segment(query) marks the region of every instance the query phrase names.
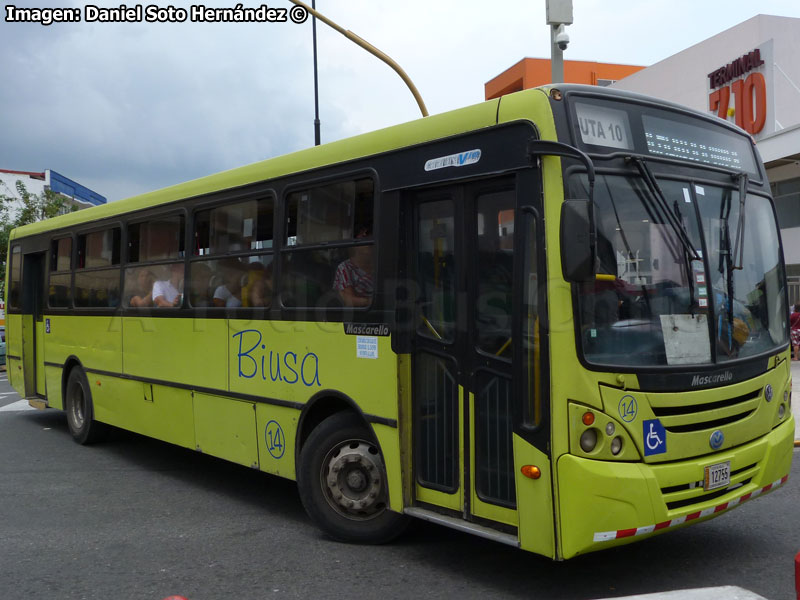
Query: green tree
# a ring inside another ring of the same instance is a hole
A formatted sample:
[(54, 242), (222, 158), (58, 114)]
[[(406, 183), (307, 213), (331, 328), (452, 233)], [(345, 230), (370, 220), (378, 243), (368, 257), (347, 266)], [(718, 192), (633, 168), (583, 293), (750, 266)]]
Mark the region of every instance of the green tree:
[[(11, 230), (18, 227), (47, 219), (58, 215), (65, 205), (67, 198), (60, 194), (49, 189), (40, 194), (31, 193), (22, 181), (18, 180), (15, 186), (17, 195), (0, 194), (0, 296), (5, 297), (4, 291), (8, 247)], [(76, 210), (73, 205), (72, 210)]]

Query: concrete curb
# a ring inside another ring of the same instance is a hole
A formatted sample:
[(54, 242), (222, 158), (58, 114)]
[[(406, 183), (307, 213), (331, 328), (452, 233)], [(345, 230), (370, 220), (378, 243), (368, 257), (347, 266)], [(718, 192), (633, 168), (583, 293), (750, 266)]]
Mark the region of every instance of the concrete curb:
[(720, 586), (722, 587), (704, 588), (699, 588), (684, 590), (679, 590), (649, 594), (620, 597), (606, 600), (767, 600), (766, 598), (748, 590), (735, 586)]

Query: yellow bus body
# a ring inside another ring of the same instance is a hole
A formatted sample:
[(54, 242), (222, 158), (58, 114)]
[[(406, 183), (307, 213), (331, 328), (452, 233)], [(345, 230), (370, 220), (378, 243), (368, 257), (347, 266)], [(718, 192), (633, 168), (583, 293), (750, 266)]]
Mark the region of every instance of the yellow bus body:
[[(314, 398), (340, 395), (353, 401), (367, 420), (383, 454), (390, 510), (410, 513), (418, 500), (458, 513), (468, 498), (472, 518), (464, 526), (484, 535), (496, 523), (503, 541), (558, 560), (629, 542), (710, 518), (784, 483), (790, 469), (795, 424), (790, 412), (779, 417), (778, 409), (792, 388), (788, 348), (772, 355), (766, 371), (743, 383), (680, 393), (642, 392), (635, 374), (589, 370), (577, 358), (571, 287), (561, 276), (560, 219), (565, 184), (559, 156), (543, 156), (541, 166), (547, 270), (547, 308), (549, 312), (549, 453), (513, 434), (516, 509), (486, 502), (471, 488), (453, 494), (417, 488), (414, 480), (411, 356), (393, 352), (390, 337), (379, 337), (375, 359), (357, 358), (356, 337), (344, 334), (341, 322), (135, 316), (85, 316), (45, 312), (47, 326), (28, 315), (6, 309), (9, 381), (17, 391), (54, 409), (64, 409), (65, 366), (79, 363), (87, 373), (96, 420), (289, 479), (296, 479), (299, 450), (309, 432), (301, 428), (304, 407)], [(11, 243), (174, 202), (296, 174), (511, 123), (531, 122), (542, 140), (558, 140), (547, 89), (533, 90), (284, 156), (20, 228), (12, 233)], [(751, 415), (725, 430), (728, 450), (710, 454), (706, 432), (681, 435), (664, 455), (644, 457), (641, 419), (653, 418), (652, 406), (702, 405), (769, 386), (777, 399), (769, 404), (755, 398)], [(701, 479), (705, 465), (730, 460), (733, 481), (747, 482), (726, 495), (695, 503), (703, 488), (684, 487)], [(583, 414), (592, 412), (601, 429), (610, 423), (623, 439), (623, 456), (613, 457), (605, 439), (588, 455), (579, 448)], [(465, 439), (476, 439), (474, 397), (467, 392), (468, 426), (460, 433), (461, 465), (475, 462)], [(619, 419), (616, 409), (623, 396), (635, 397), (641, 414), (632, 424)], [(521, 474), (523, 465), (537, 466), (541, 476), (535, 480)], [(673, 502), (684, 503), (681, 508), (668, 509)], [(33, 372), (39, 381), (25, 380)]]

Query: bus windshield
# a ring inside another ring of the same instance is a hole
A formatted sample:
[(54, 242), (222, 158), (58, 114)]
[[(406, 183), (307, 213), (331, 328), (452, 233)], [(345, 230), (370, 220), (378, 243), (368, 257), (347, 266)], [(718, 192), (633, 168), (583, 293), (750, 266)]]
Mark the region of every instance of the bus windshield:
[[(628, 175), (598, 175), (594, 194), (597, 232), (597, 272), (611, 276), (578, 285), (579, 342), (587, 362), (610, 366), (638, 366), (643, 367), (723, 363), (772, 351), (788, 342), (783, 269), (777, 244), (763, 242), (778, 239), (777, 227), (769, 198), (748, 194), (742, 204), (736, 189), (655, 177), (649, 186), (644, 172)], [(572, 197), (586, 196), (586, 176), (573, 175), (569, 181)], [(743, 227), (743, 234), (736, 235), (739, 226)], [(736, 256), (744, 257), (737, 265)]]

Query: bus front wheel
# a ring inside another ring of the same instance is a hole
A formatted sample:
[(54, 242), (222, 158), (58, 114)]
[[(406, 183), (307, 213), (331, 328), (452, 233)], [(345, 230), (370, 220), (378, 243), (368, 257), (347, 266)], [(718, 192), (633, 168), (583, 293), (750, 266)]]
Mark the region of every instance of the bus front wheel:
[(399, 535), (406, 527), (408, 518), (389, 509), (385, 469), (378, 446), (357, 416), (351, 413), (339, 413), (322, 422), (313, 430), (300, 453), (298, 476), (298, 486), (302, 502), (311, 519), (324, 531), (337, 541), (378, 544), (387, 542)]
[(105, 433), (106, 429), (105, 425), (94, 420), (94, 413), (90, 387), (84, 372), (79, 368), (73, 368), (70, 373), (67, 382), (65, 398), (65, 407), (69, 431), (76, 442), (80, 444), (89, 444), (99, 441)]

